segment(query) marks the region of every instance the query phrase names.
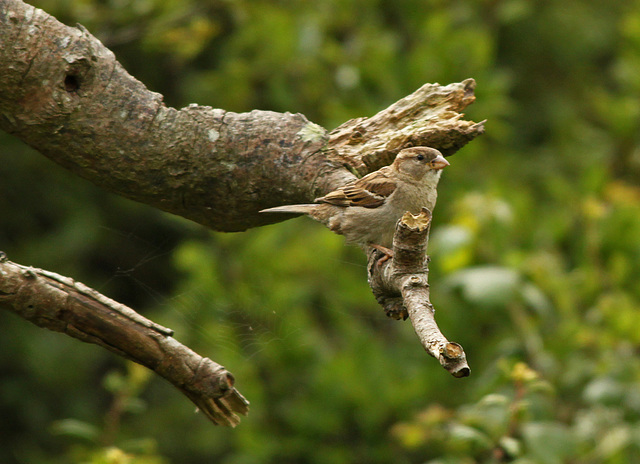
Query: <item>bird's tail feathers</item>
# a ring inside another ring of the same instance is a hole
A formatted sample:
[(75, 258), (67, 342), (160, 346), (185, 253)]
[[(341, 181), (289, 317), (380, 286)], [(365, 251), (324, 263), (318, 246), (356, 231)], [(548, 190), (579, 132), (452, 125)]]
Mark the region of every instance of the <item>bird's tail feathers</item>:
[(298, 204), (296, 205), (287, 205), (264, 209), (259, 212), (262, 213), (284, 213), (305, 214), (309, 214), (312, 210), (318, 206), (317, 204)]

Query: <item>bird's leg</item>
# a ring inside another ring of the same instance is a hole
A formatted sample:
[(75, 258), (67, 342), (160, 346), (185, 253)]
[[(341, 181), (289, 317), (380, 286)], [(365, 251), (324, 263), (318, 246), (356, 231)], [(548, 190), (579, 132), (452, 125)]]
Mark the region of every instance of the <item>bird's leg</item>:
[(374, 244), (370, 244), (371, 247), (383, 253), (385, 255), (377, 261), (377, 265), (380, 266), (389, 259), (393, 257), (393, 251), (390, 249), (386, 247), (380, 245)]

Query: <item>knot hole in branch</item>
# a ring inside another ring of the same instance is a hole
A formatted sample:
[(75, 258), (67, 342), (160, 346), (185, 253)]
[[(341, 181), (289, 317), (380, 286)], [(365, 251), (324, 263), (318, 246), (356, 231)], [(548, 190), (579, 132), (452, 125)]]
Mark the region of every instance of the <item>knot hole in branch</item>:
[(77, 92), (80, 86), (80, 81), (78, 76), (73, 74), (67, 74), (65, 77), (64, 82), (64, 86), (66, 91), (70, 93), (73, 92)]
[(63, 57), (67, 64), (63, 82), (64, 88), (68, 93), (77, 93), (80, 89), (85, 87), (90, 83), (95, 72), (93, 68), (93, 65), (96, 60), (96, 56), (86, 56), (82, 54), (79, 55), (75, 54)]

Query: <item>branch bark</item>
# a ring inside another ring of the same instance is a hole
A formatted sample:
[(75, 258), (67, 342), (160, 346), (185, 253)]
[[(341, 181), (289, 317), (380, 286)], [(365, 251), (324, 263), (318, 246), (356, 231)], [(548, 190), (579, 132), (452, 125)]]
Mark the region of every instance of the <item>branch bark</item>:
[(179, 110), (165, 106), (160, 95), (145, 88), (143, 84), (128, 74), (106, 47), (81, 26), (69, 28), (46, 13), (19, 0), (0, 0), (0, 128), (14, 135), (57, 163), (109, 191), (189, 219), (215, 230), (237, 231), (281, 220), (283, 216), (258, 214), (261, 209), (284, 204), (306, 203), (354, 179), (354, 172), (363, 175), (391, 162), (400, 149), (416, 145), (433, 146), (449, 156), (484, 130), (483, 124), (463, 120), (461, 111), (474, 100), (475, 82), (471, 79), (446, 86), (429, 84), (372, 117), (350, 120), (330, 133), (299, 114), (254, 111), (240, 114), (193, 104)]
[(398, 223), (393, 242), (393, 258), (380, 264), (381, 253), (375, 249), (370, 253), (368, 263), (369, 283), (377, 300), (383, 307), (389, 317), (405, 320), (409, 317), (422, 345), (429, 354), (439, 360), (440, 364), (455, 377), (469, 377), (470, 371), (463, 348), (457, 343), (449, 342), (439, 329), (434, 317), (435, 310), (430, 301), (428, 278), (428, 264), (427, 247), (432, 214), (426, 207), (422, 212), (415, 216), (407, 212)]
[(222, 366), (207, 358), (202, 357), (172, 338), (173, 331), (148, 320), (131, 309), (114, 301), (81, 283), (48, 271), (20, 265), (7, 260), (5, 254), (0, 251), (0, 308), (10, 310), (38, 326), (54, 331), (61, 332), (85, 342), (96, 344), (123, 357), (148, 367), (173, 384), (184, 394), (215, 424), (235, 426), (239, 423), (238, 414), (247, 415), (249, 402), (234, 388), (234, 376)]

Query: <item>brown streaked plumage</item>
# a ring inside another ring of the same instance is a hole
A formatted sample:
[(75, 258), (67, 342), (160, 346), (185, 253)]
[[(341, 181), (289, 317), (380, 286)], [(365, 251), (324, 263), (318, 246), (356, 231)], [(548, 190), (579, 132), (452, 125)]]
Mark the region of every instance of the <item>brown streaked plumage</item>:
[(406, 211), (416, 214), (424, 207), (433, 210), (437, 196), (437, 185), (443, 168), (450, 165), (438, 150), (427, 147), (413, 147), (400, 151), (391, 165), (382, 168), (315, 200), (315, 204), (288, 205), (265, 209), (260, 212), (277, 213), (299, 213), (306, 214), (324, 224), (335, 232), (345, 236), (347, 243), (359, 245), (366, 251), (366, 246), (373, 246), (377, 248), (391, 248), (396, 223)]

